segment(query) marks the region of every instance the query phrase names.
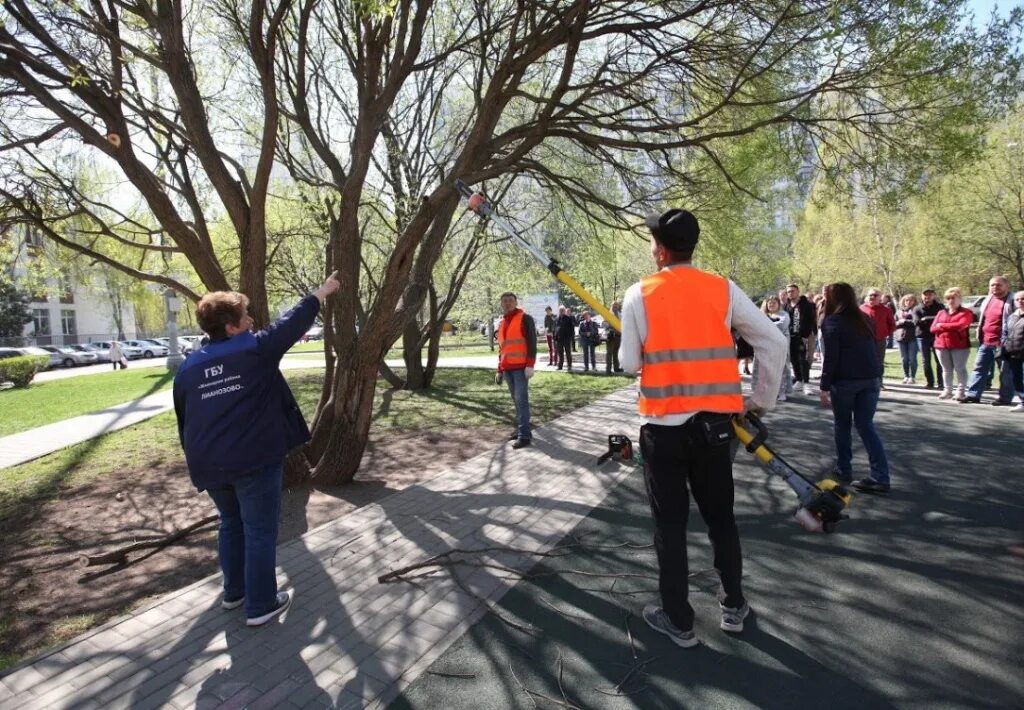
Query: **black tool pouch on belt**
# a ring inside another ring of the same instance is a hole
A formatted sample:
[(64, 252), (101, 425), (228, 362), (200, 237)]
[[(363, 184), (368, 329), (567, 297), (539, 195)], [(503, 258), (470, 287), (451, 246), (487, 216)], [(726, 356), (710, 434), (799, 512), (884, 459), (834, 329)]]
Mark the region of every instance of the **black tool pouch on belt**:
[(703, 413), (696, 415), (695, 420), (699, 432), (707, 446), (712, 447), (726, 445), (734, 438), (735, 434), (729, 415), (716, 413)]

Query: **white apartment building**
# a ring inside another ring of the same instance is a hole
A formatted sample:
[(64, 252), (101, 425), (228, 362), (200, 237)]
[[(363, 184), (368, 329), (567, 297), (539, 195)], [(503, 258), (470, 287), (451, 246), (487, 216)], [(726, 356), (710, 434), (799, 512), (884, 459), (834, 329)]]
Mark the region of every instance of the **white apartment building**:
[[(70, 277), (61, 277), (48, 280), (44, 292), (35, 294), (30, 304), (33, 320), (24, 327), (22, 345), (59, 345), (111, 340), (120, 337), (131, 339), (137, 336), (133, 305), (127, 298), (116, 299), (104, 289), (74, 282)], [(51, 246), (45, 243), (41, 235), (26, 226), (18, 226), (0, 235), (0, 239), (8, 240), (14, 245), (15, 255), (12, 270), (15, 283), (23, 281), (33, 259), (42, 258)], [(118, 333), (115, 307), (119, 310), (123, 333)]]

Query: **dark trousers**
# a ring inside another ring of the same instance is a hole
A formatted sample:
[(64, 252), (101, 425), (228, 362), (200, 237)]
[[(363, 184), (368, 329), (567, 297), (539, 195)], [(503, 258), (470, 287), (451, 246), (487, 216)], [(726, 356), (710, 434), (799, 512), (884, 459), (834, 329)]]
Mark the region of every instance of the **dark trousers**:
[(620, 369), (618, 354), (620, 345), (620, 338), (616, 333), (615, 336), (609, 335), (607, 342), (607, 349), (605, 366), (606, 372), (619, 371)]
[(584, 360), (585, 370), (588, 370), (592, 368), (596, 370), (596, 345), (591, 342), (583, 341), (582, 345)]
[[(942, 384), (942, 368), (935, 350), (934, 343), (934, 336), (918, 338), (918, 342), (925, 376), (926, 382), (929, 387)], [(933, 372), (933, 359), (934, 358), (935, 369)]]
[(805, 383), (809, 382), (809, 365), (807, 361), (806, 346), (804, 339), (798, 336), (790, 336), (790, 359), (793, 370), (793, 374), (796, 381)]
[(1024, 357), (1010, 356), (1006, 356), (1006, 365), (1009, 369), (1015, 392), (1021, 400), (1024, 405)]
[(570, 335), (556, 338), (557, 352), (558, 352), (557, 365), (558, 369), (562, 369), (564, 364), (567, 369), (571, 370), (572, 366), (572, 345), (573, 339)]
[(663, 607), (673, 623), (684, 632), (693, 628), (694, 610), (688, 601), (689, 575), (686, 536), (691, 491), (706, 526), (713, 550), (714, 564), (721, 581), (720, 602), (728, 607), (739, 608), (744, 602), (741, 586), (742, 554), (733, 509), (734, 494), (730, 445), (709, 446), (702, 435), (702, 420), (728, 416), (702, 413), (679, 426), (643, 425), (640, 434), (640, 445), (643, 456), (645, 480), (655, 526), (654, 542), (659, 566), (659, 589)]
[(882, 372), (882, 374), (879, 378), (879, 383), (881, 386), (884, 382), (885, 360), (885, 356), (887, 348), (885, 339), (875, 341), (877, 355)]
[(546, 333), (546, 341), (549, 355), (548, 362), (549, 365), (554, 365), (556, 362), (557, 354), (556, 352), (554, 335), (550, 333)]

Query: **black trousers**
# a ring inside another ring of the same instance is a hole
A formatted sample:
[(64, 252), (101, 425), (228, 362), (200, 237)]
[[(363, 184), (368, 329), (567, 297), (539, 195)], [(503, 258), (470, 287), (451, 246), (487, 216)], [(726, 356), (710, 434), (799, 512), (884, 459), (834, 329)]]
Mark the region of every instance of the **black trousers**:
[(790, 336), (790, 356), (794, 379), (798, 382), (809, 383), (809, 366), (807, 359), (806, 345), (802, 337), (796, 336)]
[(573, 338), (569, 336), (556, 337), (556, 343), (558, 356), (557, 359), (557, 365), (558, 369), (562, 369), (564, 364), (570, 371), (572, 367), (572, 347)]
[(644, 425), (639, 433), (644, 465), (645, 481), (655, 525), (654, 541), (659, 567), (659, 589), (663, 607), (674, 624), (685, 632), (693, 628), (694, 610), (688, 601), (689, 575), (686, 535), (691, 492), (706, 526), (713, 551), (713, 563), (721, 582), (719, 601), (727, 607), (738, 608), (745, 603), (741, 587), (742, 555), (733, 509), (734, 496), (731, 447), (727, 444), (708, 445), (703, 434), (703, 421), (727, 419), (728, 415), (701, 413), (679, 426)]
[(619, 371), (620, 369), (618, 356), (620, 345), (620, 336), (617, 334), (609, 334), (607, 341), (607, 347), (605, 367), (606, 372)]
[[(938, 356), (934, 346), (934, 336), (926, 338), (924, 337), (918, 339), (926, 382), (929, 387), (942, 384), (943, 373), (941, 365), (938, 360)], [(933, 371), (933, 358), (935, 370)]]

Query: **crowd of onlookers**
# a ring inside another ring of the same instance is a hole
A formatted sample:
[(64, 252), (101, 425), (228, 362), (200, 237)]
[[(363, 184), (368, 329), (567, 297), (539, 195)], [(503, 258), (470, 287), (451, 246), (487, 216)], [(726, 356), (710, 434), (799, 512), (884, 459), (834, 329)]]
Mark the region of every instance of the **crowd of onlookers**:
[[(543, 328), (548, 350), (548, 367), (573, 372), (573, 354), (582, 351), (583, 372), (598, 371), (597, 360), (597, 349), (603, 342), (606, 347), (604, 354), (604, 371), (609, 374), (622, 372), (618, 359), (618, 353), (621, 342), (621, 334), (606, 321), (597, 321), (589, 311), (583, 311), (578, 314), (574, 313), (571, 307), (560, 306), (556, 315), (552, 307), (546, 307)], [(612, 303), (611, 311), (617, 318), (621, 318), (621, 302)]]
[[(885, 352), (898, 347), (903, 376), (901, 385), (918, 385), (921, 372), (926, 390), (939, 389), (939, 399), (978, 404), (984, 392), (995, 384), (998, 390), (993, 406), (1012, 406), (1015, 395), (1019, 400), (1011, 411), (1024, 413), (1024, 291), (1013, 293), (1005, 276), (994, 276), (977, 315), (964, 306), (960, 288), (947, 288), (940, 299), (933, 288), (925, 288), (919, 296), (909, 292), (897, 298), (876, 288), (866, 289), (860, 309), (869, 319), (874, 331), (875, 348), (884, 372)], [(790, 356), (778, 395), (779, 402), (794, 394), (810, 394), (812, 364), (821, 360), (823, 349), (821, 328), (826, 306), (825, 287), (820, 293), (802, 292), (798, 285), (792, 284), (763, 300), (761, 309), (790, 341)], [(576, 314), (571, 307), (561, 306), (556, 314), (551, 307), (546, 308), (543, 329), (548, 349), (548, 367), (574, 372), (574, 356), (584, 372), (598, 372), (597, 348), (604, 344), (604, 373), (622, 373), (617, 357), (622, 336), (605, 321), (596, 319), (588, 310)], [(740, 339), (736, 349), (745, 373), (757, 377), (758, 365), (749, 346)], [(971, 375), (966, 371), (970, 352), (977, 345), (977, 354)], [(613, 302), (611, 311), (621, 318), (621, 303)]]
[[(884, 371), (885, 353), (888, 348), (899, 347), (904, 385), (918, 385), (918, 373), (923, 372), (925, 389), (940, 389), (939, 399), (978, 404), (984, 392), (995, 384), (997, 395), (992, 404), (996, 406), (1012, 406), (1015, 395), (1019, 401), (1012, 411), (1024, 413), (1024, 291), (1013, 293), (1005, 276), (995, 276), (990, 281), (988, 294), (982, 302), (977, 316), (963, 305), (961, 289), (954, 287), (945, 289), (941, 301), (933, 288), (924, 289), (919, 297), (911, 292), (895, 298), (876, 288), (866, 289), (860, 309), (869, 320), (874, 332), (875, 348)], [(763, 300), (762, 310), (790, 340), (790, 358), (778, 397), (781, 402), (794, 393), (804, 393), (809, 384), (811, 364), (822, 355), (823, 345), (820, 325), (825, 316), (826, 293), (802, 293), (796, 284), (792, 284)], [(748, 375), (751, 353), (738, 341), (738, 354)], [(972, 374), (967, 373), (969, 353), (977, 345), (977, 351)], [(754, 361), (754, 377), (758, 366)]]

